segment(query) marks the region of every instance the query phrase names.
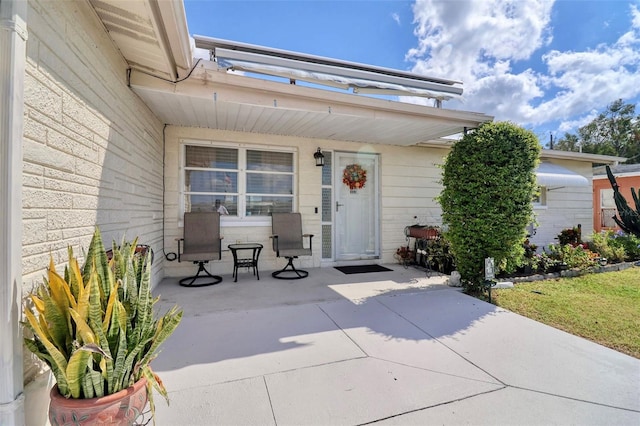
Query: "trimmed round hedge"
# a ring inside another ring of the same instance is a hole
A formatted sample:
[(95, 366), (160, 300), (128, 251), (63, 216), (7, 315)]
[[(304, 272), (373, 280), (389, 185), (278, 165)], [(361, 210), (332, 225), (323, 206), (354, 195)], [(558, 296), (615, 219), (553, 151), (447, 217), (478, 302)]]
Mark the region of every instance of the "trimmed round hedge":
[(479, 291), (484, 281), (484, 259), (491, 256), (498, 266), (509, 259), (516, 261), (523, 255), (522, 244), (526, 236), (526, 227), (533, 219), (532, 199), (537, 190), (535, 171), (540, 153), (540, 145), (535, 134), (509, 122), (490, 122), (467, 134), (454, 144), (443, 165), (443, 190), (439, 198), (443, 213), (443, 221), (447, 226), (446, 237), (450, 242), (465, 289), (470, 292)]

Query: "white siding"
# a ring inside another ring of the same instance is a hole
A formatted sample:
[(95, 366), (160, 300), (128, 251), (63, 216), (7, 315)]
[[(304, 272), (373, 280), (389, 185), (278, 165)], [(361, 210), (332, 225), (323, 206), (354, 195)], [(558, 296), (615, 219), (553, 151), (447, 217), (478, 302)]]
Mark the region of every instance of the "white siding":
[[(582, 225), (582, 231), (583, 239), (588, 238), (593, 232), (592, 186), (576, 187), (568, 187), (548, 188), (547, 197), (547, 206), (534, 209), (538, 222), (536, 234), (531, 238), (531, 242), (539, 246), (540, 251), (542, 247), (559, 242), (555, 238), (563, 229), (575, 227), (579, 224)], [(591, 162), (559, 161), (554, 160), (550, 162), (558, 164), (584, 176), (591, 180), (592, 174)]]
[(130, 239), (139, 236), (140, 243), (149, 244), (155, 249), (154, 283), (162, 277), (162, 203), (163, 167), (162, 125), (126, 84), (126, 64), (114, 46), (88, 2), (29, 0), (28, 20), (27, 66), (25, 80), (25, 113), (23, 195), (23, 287), (29, 289), (34, 282), (42, 279), (51, 252), (57, 265), (67, 260), (67, 246), (71, 245), (77, 254), (88, 244), (95, 225), (100, 225), (106, 245), (114, 239), (120, 240), (124, 234)]
[[(314, 258), (300, 258), (298, 262), (302, 267), (321, 266), (321, 223), (320, 213), (315, 214), (315, 207), (321, 208), (321, 169), (315, 166), (313, 155), (318, 146), (324, 151), (342, 151), (376, 153), (380, 155), (381, 191), (381, 252), (383, 262), (394, 262), (393, 254), (398, 247), (405, 244), (404, 227), (415, 223), (417, 217), (420, 222), (436, 225), (441, 223), (440, 208), (434, 199), (440, 192), (441, 170), (435, 165), (442, 163), (446, 150), (424, 148), (375, 145), (289, 137), (170, 126), (166, 132), (166, 162), (165, 175), (166, 181), (165, 204), (165, 246), (167, 252), (178, 252), (177, 240), (182, 236), (182, 229), (178, 225), (179, 219), (180, 145), (183, 140), (215, 141), (268, 146), (295, 147), (298, 166), (297, 182), (298, 190), (298, 204), (296, 209), (303, 214), (303, 231), (314, 234)], [(265, 271), (283, 267), (283, 261), (275, 258), (269, 237), (271, 230), (270, 226), (254, 227), (222, 227), (223, 249), (229, 244), (239, 241), (261, 242), (265, 247), (260, 259), (260, 268)], [(173, 262), (166, 264), (165, 275), (170, 276), (184, 276), (195, 273), (194, 264)], [(224, 274), (232, 272), (232, 260), (229, 252), (223, 252), (223, 260), (210, 263), (212, 272)]]
[(441, 208), (435, 198), (439, 196), (442, 189), (441, 178), (442, 171), (439, 166), (444, 162), (444, 157), (448, 154), (448, 149), (437, 149), (417, 147), (407, 147), (381, 146), (382, 202), (382, 241), (383, 261), (391, 263), (395, 261), (393, 257), (398, 247), (408, 244), (404, 235), (404, 227), (417, 223), (438, 226), (442, 224), (441, 217)]

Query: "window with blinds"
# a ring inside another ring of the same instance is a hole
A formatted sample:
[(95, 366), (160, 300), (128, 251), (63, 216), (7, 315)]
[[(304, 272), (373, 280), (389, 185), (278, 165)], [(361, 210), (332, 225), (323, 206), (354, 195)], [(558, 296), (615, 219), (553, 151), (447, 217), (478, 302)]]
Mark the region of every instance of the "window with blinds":
[(294, 204), (294, 156), (292, 152), (194, 145), (185, 145), (183, 175), (184, 186), (182, 193), (184, 201), (183, 212), (198, 211), (219, 211), (223, 216), (242, 218), (268, 216), (273, 212), (292, 212)]

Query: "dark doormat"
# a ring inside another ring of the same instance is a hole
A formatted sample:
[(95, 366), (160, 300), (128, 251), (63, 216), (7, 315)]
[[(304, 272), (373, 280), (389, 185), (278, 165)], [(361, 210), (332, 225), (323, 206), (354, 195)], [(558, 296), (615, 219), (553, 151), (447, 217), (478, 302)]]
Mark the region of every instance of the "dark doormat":
[(346, 266), (334, 267), (345, 274), (355, 274), (362, 273), (381, 272), (392, 271), (392, 269), (387, 268), (383, 266), (375, 264), (370, 265), (366, 265)]

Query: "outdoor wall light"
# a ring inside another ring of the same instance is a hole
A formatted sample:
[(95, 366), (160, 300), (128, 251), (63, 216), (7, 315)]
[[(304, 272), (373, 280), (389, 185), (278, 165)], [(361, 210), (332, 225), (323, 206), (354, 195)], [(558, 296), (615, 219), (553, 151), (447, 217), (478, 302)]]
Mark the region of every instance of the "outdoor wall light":
[(324, 165), (324, 160), (325, 158), (321, 151), (321, 149), (322, 148), (318, 147), (316, 152), (315, 152), (313, 156), (314, 156), (316, 164), (316, 166), (323, 167)]

